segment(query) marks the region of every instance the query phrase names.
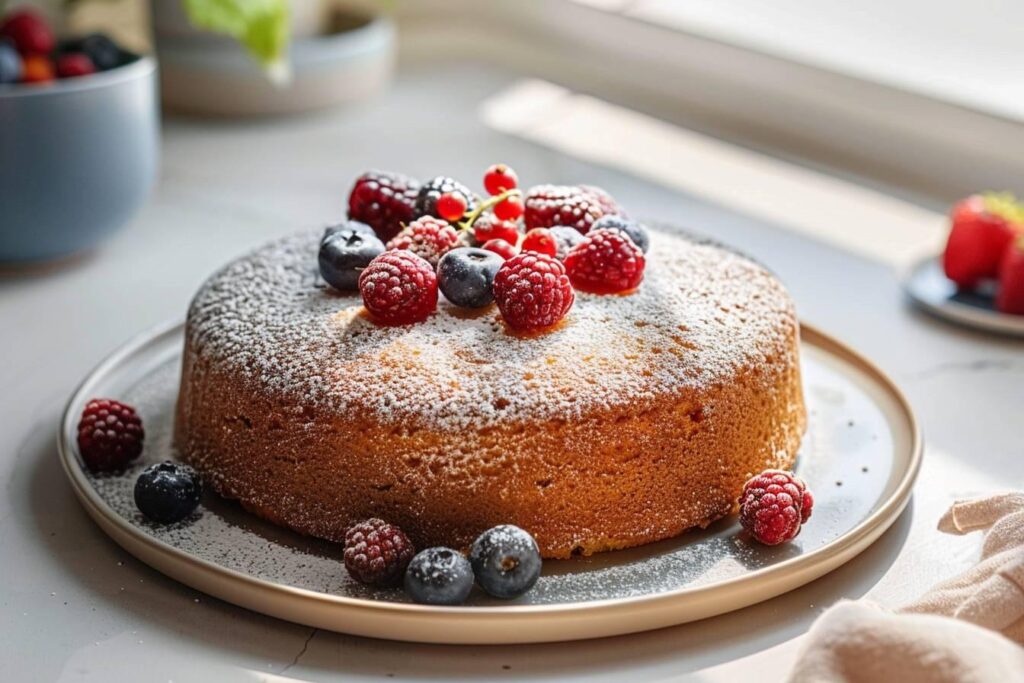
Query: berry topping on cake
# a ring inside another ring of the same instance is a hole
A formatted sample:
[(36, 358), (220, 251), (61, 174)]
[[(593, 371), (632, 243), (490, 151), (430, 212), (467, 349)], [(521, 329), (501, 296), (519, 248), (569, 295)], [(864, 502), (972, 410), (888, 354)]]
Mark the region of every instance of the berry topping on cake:
[(516, 221), (524, 214), (524, 206), (521, 198), (515, 195), (511, 195), (495, 204), (493, 208), (494, 215), (501, 220), (506, 221)]
[(470, 593), (474, 580), (472, 568), (469, 561), (459, 552), (446, 547), (437, 547), (424, 550), (413, 557), (404, 576), (404, 587), (407, 594), (416, 602), (425, 604), (444, 605), (457, 605), (462, 603)]
[(400, 233), (387, 243), (387, 250), (409, 250), (429, 262), (432, 266), (436, 266), (441, 257), (448, 251), (459, 246), (459, 233), (449, 223), (442, 219), (429, 216), (424, 216), (415, 220), (405, 228)]
[(585, 234), (590, 230), (593, 223), (606, 213), (602, 203), (594, 194), (578, 186), (541, 185), (531, 188), (527, 194), (525, 201), (524, 221), (527, 228), (550, 227), (561, 225), (572, 227)]
[(534, 331), (549, 327), (559, 322), (574, 304), (574, 293), (564, 266), (553, 257), (532, 252), (525, 252), (508, 259), (497, 272), (494, 284), (494, 297), (505, 321), (511, 328), (521, 331)]
[(550, 230), (546, 228), (534, 228), (527, 232), (521, 245), (521, 251), (526, 252), (528, 251), (545, 254), (553, 257), (557, 255), (557, 244), (555, 239)]
[(995, 303), (996, 309), (1004, 313), (1024, 315), (1024, 233), (1016, 238), (1006, 250), (1002, 260), (999, 272), (999, 283)]
[(366, 308), (376, 322), (389, 326), (404, 325), (425, 321), (436, 308), (438, 293), (437, 280), (433, 267), (425, 260), (408, 250), (385, 251), (377, 257), (361, 272), (358, 285)]
[(471, 547), (469, 558), (477, 581), (483, 590), (495, 597), (509, 599), (522, 595), (532, 588), (540, 576), (542, 565), (542, 560), (537, 543), (529, 533), (514, 525), (501, 525), (486, 531), (477, 538)]
[(579, 187), (590, 195), (600, 207), (604, 214), (616, 214), (625, 217), (625, 213), (612, 196), (603, 189), (597, 186), (581, 184)]
[(624, 292), (635, 289), (642, 281), (646, 262), (643, 252), (622, 231), (602, 229), (593, 231), (586, 235), (583, 241), (571, 249), (565, 260), (565, 267), (573, 286), (582, 291), (598, 294), (607, 294)]
[(415, 200), (415, 213), (416, 217), (431, 216), (437, 218), (443, 218), (438, 208), (438, 203), (442, 196), (448, 194), (456, 195), (465, 202), (464, 212), (473, 212), (476, 207), (476, 202), (473, 194), (465, 185), (447, 176), (438, 176), (425, 183), (419, 190)]
[(360, 176), (356, 181), (349, 196), (348, 218), (370, 225), (376, 232), (378, 237), (385, 242), (399, 233), (403, 226), (413, 221), (415, 217), (415, 204), (417, 193), (420, 188), (418, 181), (401, 174), (388, 172), (370, 171)]
[(327, 283), (339, 291), (349, 291), (356, 290), (361, 272), (369, 265), (372, 260), (385, 251), (385, 246), (375, 235), (371, 227), (356, 221), (348, 221), (346, 226), (332, 226), (327, 229), (320, 245), (318, 260), (320, 274)]
[(740, 523), (758, 541), (766, 545), (776, 545), (795, 538), (812, 513), (813, 497), (802, 480), (791, 472), (779, 470), (767, 470), (746, 482), (740, 500)]
[(971, 288), (977, 286), (982, 279), (996, 277), (1005, 251), (1016, 234), (1024, 233), (1024, 206), (1008, 193), (989, 193), (967, 197), (954, 206), (951, 217), (952, 224), (943, 258), (944, 273), (961, 288)]
[(563, 262), (571, 249), (584, 240), (584, 235), (574, 228), (565, 226), (556, 226), (548, 229), (555, 241), (556, 249), (556, 258)]
[(441, 258), (437, 270), (438, 285), (441, 292), (452, 303), (460, 307), (475, 308), (486, 306), (493, 302), (493, 293), (492, 288), (495, 276), (504, 261), (503, 257), (491, 251), (478, 248), (458, 248), (450, 251)]
[(648, 232), (645, 226), (633, 220), (617, 214), (607, 214), (598, 219), (592, 226), (592, 230), (605, 229), (617, 230), (622, 232), (628, 236), (645, 254), (648, 252), (650, 239)]
[(454, 222), (461, 220), (464, 216), (467, 208), (467, 201), (460, 193), (456, 192), (442, 194), (438, 199), (437, 204), (437, 211), (441, 218), (447, 221)]
[(504, 164), (495, 164), (488, 168), (485, 172), (483, 181), (485, 189), (491, 196), (498, 195), (504, 192), (518, 187), (518, 178), (516, 172)]
[(500, 220), (490, 213), (486, 213), (481, 215), (473, 225), (473, 229), (476, 240), (481, 244), (494, 239), (501, 239), (513, 245), (518, 243), (520, 234), (517, 225), (513, 222)]
[(144, 438), (144, 432), (141, 420), (133, 407), (111, 399), (93, 399), (86, 405), (78, 425), (78, 447), (84, 462), (89, 469), (95, 472), (104, 472), (124, 469), (127, 465), (141, 454)]
[(343, 558), (346, 569), (353, 578), (361, 583), (383, 587), (397, 586), (401, 583), (406, 570), (415, 553), (413, 544), (401, 529), (378, 518), (372, 518), (348, 528), (346, 533)]
[(484, 243), (481, 248), (495, 253), (507, 260), (519, 253), (517, 248), (503, 239), (491, 239)]
[(165, 461), (148, 467), (139, 475), (134, 488), (134, 499), (139, 510), (150, 520), (162, 524), (171, 524), (187, 518), (196, 508), (201, 500), (202, 484), (200, 476), (196, 470), (187, 465), (170, 461)]

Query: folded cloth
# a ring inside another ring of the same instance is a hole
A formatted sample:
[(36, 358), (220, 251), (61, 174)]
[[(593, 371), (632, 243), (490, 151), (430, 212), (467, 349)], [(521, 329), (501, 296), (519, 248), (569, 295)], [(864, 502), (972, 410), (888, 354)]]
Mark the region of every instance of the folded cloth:
[(1024, 681), (1024, 604), (1024, 493), (1010, 493), (955, 503), (939, 521), (940, 532), (958, 534), (987, 529), (979, 563), (964, 573), (938, 585), (894, 613), (866, 601), (842, 601), (822, 614), (812, 627), (789, 680), (793, 682), (844, 681), (850, 683), (896, 680), (902, 683)]

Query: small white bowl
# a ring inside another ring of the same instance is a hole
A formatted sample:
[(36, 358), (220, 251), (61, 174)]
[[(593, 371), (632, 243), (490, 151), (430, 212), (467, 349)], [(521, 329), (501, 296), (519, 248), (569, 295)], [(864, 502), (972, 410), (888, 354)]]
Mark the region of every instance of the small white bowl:
[(161, 90), (164, 105), (171, 109), (197, 114), (227, 116), (247, 116), (297, 113), (365, 99), (379, 93), (391, 80), (395, 58), (395, 29), (389, 18), (344, 10), (332, 17), (330, 31), (318, 36), (293, 38), (289, 52), (291, 80), (282, 84), (275, 84), (239, 46), (231, 41), (207, 36), (203, 39), (157, 33), (156, 47), (161, 65)]

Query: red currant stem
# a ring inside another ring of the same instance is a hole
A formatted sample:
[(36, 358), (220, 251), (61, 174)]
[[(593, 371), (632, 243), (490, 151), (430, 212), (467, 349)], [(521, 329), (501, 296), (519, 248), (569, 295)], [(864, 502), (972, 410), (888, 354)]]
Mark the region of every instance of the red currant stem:
[(472, 228), (473, 224), (485, 211), (511, 196), (522, 196), (522, 191), (517, 188), (512, 188), (502, 192), (498, 195), (492, 196), (481, 202), (478, 207), (461, 221), (458, 224), (460, 230), (468, 230)]

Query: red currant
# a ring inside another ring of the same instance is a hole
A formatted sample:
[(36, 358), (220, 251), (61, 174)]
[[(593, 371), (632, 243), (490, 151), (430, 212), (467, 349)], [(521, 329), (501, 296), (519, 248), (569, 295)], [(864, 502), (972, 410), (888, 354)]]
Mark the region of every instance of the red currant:
[(521, 250), (525, 252), (530, 251), (545, 254), (549, 256), (555, 256), (557, 252), (557, 244), (555, 239), (551, 232), (546, 228), (534, 228), (526, 233), (521, 246)]
[(517, 249), (510, 243), (502, 239), (492, 239), (483, 244), (482, 248), (498, 254), (507, 260), (511, 258), (517, 254)]
[(445, 193), (440, 196), (436, 203), (436, 208), (439, 215), (446, 220), (452, 222), (456, 221), (462, 218), (465, 213), (467, 206), (467, 202), (460, 194), (454, 193)]
[(493, 209), (495, 216), (502, 220), (509, 221), (517, 221), (523, 214), (524, 210), (524, 206), (521, 198), (517, 196), (510, 196), (495, 205)]
[(518, 187), (518, 179), (516, 173), (510, 168), (503, 164), (495, 164), (488, 168), (484, 176), (484, 187), (490, 195), (498, 195), (507, 190)]
[(479, 243), (483, 243), (495, 239), (500, 239), (505, 241), (512, 245), (516, 245), (519, 240), (519, 230), (515, 223), (505, 221), (501, 221), (489, 214), (484, 214), (474, 225), (474, 236)]

